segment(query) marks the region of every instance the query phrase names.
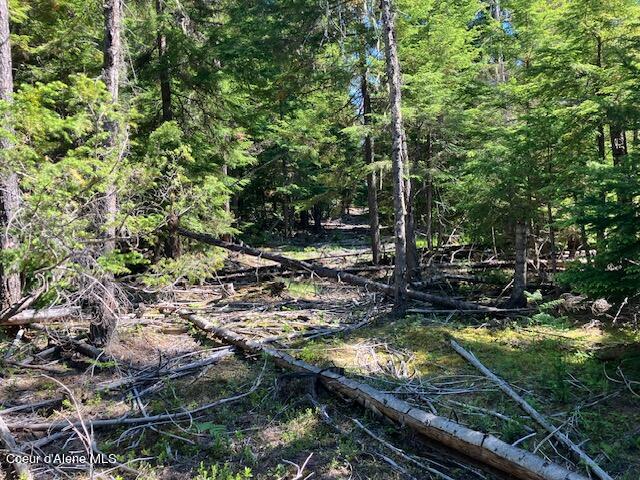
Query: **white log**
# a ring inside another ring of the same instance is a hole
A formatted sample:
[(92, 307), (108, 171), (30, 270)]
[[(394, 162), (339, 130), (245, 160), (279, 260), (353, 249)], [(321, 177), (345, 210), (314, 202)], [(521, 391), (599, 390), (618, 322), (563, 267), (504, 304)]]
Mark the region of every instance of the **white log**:
[(25, 325), (39, 322), (56, 320), (80, 314), (80, 309), (77, 307), (54, 307), (49, 309), (35, 310), (30, 309), (22, 311), (4, 320), (0, 321), (0, 326), (14, 326)]

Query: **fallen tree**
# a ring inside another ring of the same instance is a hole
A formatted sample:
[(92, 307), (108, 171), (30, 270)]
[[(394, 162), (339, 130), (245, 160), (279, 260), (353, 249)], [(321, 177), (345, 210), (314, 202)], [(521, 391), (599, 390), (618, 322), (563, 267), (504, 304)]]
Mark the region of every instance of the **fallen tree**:
[[(179, 227), (178, 233), (188, 238), (236, 252), (273, 261), (292, 269), (303, 270), (320, 277), (339, 281), (389, 295), (393, 295), (393, 287), (382, 283), (371, 280), (343, 271), (334, 269), (313, 263), (294, 259), (250, 247), (246, 245), (232, 243), (223, 241), (211, 235), (195, 232)], [(459, 310), (468, 310), (492, 312), (498, 312), (500, 309), (422, 292), (408, 290), (408, 296), (412, 299)]]
[(262, 343), (248, 340), (234, 332), (215, 325), (198, 316), (190, 314), (182, 314), (197, 327), (214, 335), (218, 338), (249, 353), (256, 354), (266, 354), (279, 366), (296, 371), (314, 375), (327, 389), (354, 400), (366, 408), (392, 420), (465, 455), (524, 480), (586, 480), (586, 477), (546, 460), (531, 453), (508, 444), (491, 435), (472, 430), (448, 419), (420, 410), (393, 396), (379, 391), (370, 386), (350, 379), (338, 373), (317, 367), (297, 359), (283, 352), (266, 346)]
[(53, 308), (38, 310), (24, 310), (11, 316), (7, 316), (6, 318), (0, 318), (0, 326), (17, 326), (46, 321), (51, 321), (71, 317), (80, 313), (80, 309), (77, 307), (53, 307)]

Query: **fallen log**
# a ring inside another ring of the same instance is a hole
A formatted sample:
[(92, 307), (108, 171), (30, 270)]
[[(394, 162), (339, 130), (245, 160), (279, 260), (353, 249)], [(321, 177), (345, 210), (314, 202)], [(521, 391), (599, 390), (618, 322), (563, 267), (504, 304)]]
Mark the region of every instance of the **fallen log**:
[(0, 326), (15, 326), (24, 325), (46, 321), (60, 320), (61, 319), (71, 317), (79, 314), (80, 310), (78, 307), (54, 307), (49, 309), (37, 310), (24, 310), (8, 318), (6, 318), (0, 321)]
[(512, 389), (508, 383), (496, 375), (487, 368), (471, 353), (467, 351), (454, 340), (450, 341), (452, 347), (455, 351), (494, 383), (506, 394), (511, 398), (528, 414), (538, 423), (553, 436), (567, 447), (602, 480), (612, 480), (612, 478), (592, 459), (562, 432), (548, 421), (519, 395)]
[(214, 335), (224, 341), (252, 354), (266, 354), (279, 366), (296, 371), (314, 375), (328, 389), (356, 401), (366, 408), (386, 417), (423, 435), (477, 460), (523, 480), (586, 480), (585, 477), (524, 450), (512, 446), (491, 435), (472, 430), (448, 419), (418, 409), (392, 395), (381, 392), (368, 385), (355, 381), (335, 372), (317, 367), (297, 359), (283, 352), (266, 346), (259, 342), (248, 340), (234, 332), (215, 325), (198, 316), (190, 314), (184, 316), (197, 327)]
[[(177, 233), (189, 238), (232, 251), (249, 255), (277, 262), (289, 268), (307, 271), (317, 276), (350, 284), (389, 295), (393, 295), (393, 287), (382, 283), (371, 280), (343, 271), (334, 269), (313, 263), (293, 259), (247, 246), (223, 241), (211, 235), (195, 232), (179, 227)], [(475, 310), (491, 312), (500, 311), (496, 308), (431, 294), (409, 290), (408, 297), (412, 299), (461, 310)]]
[(33, 412), (43, 408), (54, 408), (63, 403), (64, 397), (56, 398), (40, 401), (28, 404), (18, 405), (1, 410), (0, 409), (0, 413), (4, 415), (19, 412), (26, 410)]
[[(21, 455), (23, 452), (18, 447), (14, 438), (4, 420), (0, 416), (0, 444), (11, 454)], [(9, 462), (14, 470), (15, 470), (16, 476), (19, 480), (32, 480), (33, 477), (26, 463), (18, 462)], [(6, 457), (2, 460), (6, 462)]]
[[(412, 308), (405, 311), (409, 314), (448, 314), (452, 313), (463, 314), (478, 314), (483, 312), (476, 310), (445, 309), (428, 309)], [(536, 312), (536, 309), (530, 308), (505, 308), (493, 313), (493, 314), (506, 316), (530, 314)]]

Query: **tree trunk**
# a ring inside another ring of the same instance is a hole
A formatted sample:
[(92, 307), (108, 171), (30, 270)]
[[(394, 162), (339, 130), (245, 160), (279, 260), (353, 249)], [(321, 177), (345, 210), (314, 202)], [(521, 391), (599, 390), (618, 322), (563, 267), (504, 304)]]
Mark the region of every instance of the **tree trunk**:
[[(122, 60), (121, 32), (122, 12), (121, 0), (106, 0), (104, 4), (105, 38), (103, 63), (103, 80), (114, 104), (118, 103), (119, 93), (119, 84)], [(96, 315), (92, 320), (90, 326), (90, 338), (92, 343), (97, 346), (106, 346), (111, 339), (115, 330), (117, 303), (113, 275), (105, 271), (100, 278), (101, 289), (94, 294), (98, 299), (98, 306)], [(116, 234), (115, 223), (117, 212), (117, 195), (114, 181), (108, 179), (105, 194), (99, 207), (98, 224), (103, 233), (103, 243), (101, 255), (108, 255), (115, 251), (116, 244), (115, 239)], [(116, 120), (109, 118), (104, 122), (104, 128), (108, 135), (105, 145), (106, 154), (107, 158), (116, 158), (120, 155), (118, 148), (119, 126)]]
[[(10, 140), (4, 137), (0, 137), (0, 251), (17, 248), (18, 244), (17, 238), (11, 233), (12, 225), (18, 214), (21, 202), (21, 196), (18, 177), (11, 167), (11, 162), (8, 157), (11, 153), (13, 146)], [(13, 85), (9, 19), (9, 13), (7, 0), (0, 0), (0, 100), (9, 103), (13, 101)], [(0, 263), (0, 311), (8, 308), (20, 300), (21, 296), (21, 281), (19, 272), (13, 271)], [(2, 119), (4, 129), (12, 132), (11, 120), (8, 116)]]
[[(500, 48), (500, 50), (496, 59), (496, 83), (500, 84), (506, 82), (506, 71), (504, 59), (504, 56)], [(502, 24), (503, 20), (502, 12), (499, 0), (493, 0), (491, 6), (491, 14), (494, 20)]]
[(391, 0), (381, 0), (382, 15), (384, 34), (386, 65), (389, 87), (389, 91), (392, 120), (391, 124), (393, 144), (392, 149), (392, 162), (394, 205), (395, 262), (394, 277), (394, 310), (396, 314), (403, 315), (407, 307), (407, 270), (406, 211), (404, 153), (404, 131), (401, 107), (401, 80), (395, 35), (394, 14), (392, 13)]
[(432, 134), (430, 130), (427, 135), (426, 169), (425, 181), (424, 182), (424, 187), (426, 198), (426, 226), (427, 246), (430, 252), (433, 250), (433, 181), (431, 169), (432, 170), (433, 152)]
[(406, 139), (406, 135), (403, 135), (403, 144), (405, 173), (404, 177), (405, 181), (405, 199), (407, 213), (405, 225), (406, 231), (407, 257), (407, 279), (408, 283), (421, 281), (421, 276), (419, 262), (419, 258), (416, 241), (415, 226), (414, 203), (414, 197), (412, 193), (412, 188), (410, 166), (407, 143)]
[[(380, 254), (381, 250), (378, 205), (376, 181), (376, 173), (372, 171), (367, 174), (367, 195), (369, 214), (370, 234), (372, 254), (372, 263), (377, 266), (380, 261)], [(366, 62), (366, 47), (362, 53), (362, 67), (361, 92), (363, 100), (363, 120), (364, 126), (368, 129), (371, 125), (371, 102), (368, 85)], [(371, 165), (374, 161), (374, 142), (370, 131), (367, 130), (363, 145), (364, 161), (366, 165)]]
[[(282, 198), (282, 208), (284, 227), (284, 236), (287, 238), (293, 236), (293, 214), (291, 206), (291, 199), (289, 194), (284, 194)], [(288, 185), (290, 183), (290, 179), (289, 164), (285, 154), (282, 159), (282, 168), (284, 183), (284, 185)]]
[[(227, 215), (231, 216), (231, 198), (227, 196), (224, 202), (224, 210)], [(223, 179), (226, 179), (228, 175), (228, 166), (225, 161), (221, 168), (221, 172)], [(222, 235), (223, 240), (228, 241), (228, 242), (232, 241), (233, 237), (232, 235), (227, 233)], [(175, 235), (176, 237), (180, 236), (176, 233), (171, 233), (171, 235)]]
[(321, 233), (323, 228), (322, 225), (322, 207), (318, 204), (314, 204), (312, 210), (313, 219), (314, 221), (313, 232), (317, 234)]
[[(167, 42), (166, 38), (164, 16), (165, 0), (155, 0), (156, 15), (158, 24), (156, 40), (158, 52), (158, 61), (159, 77), (162, 111), (162, 122), (167, 122), (173, 120), (171, 93), (171, 89), (169, 67), (167, 55)], [(167, 238), (165, 240), (165, 253), (166, 257), (174, 259), (178, 258), (181, 254), (181, 247), (180, 236), (176, 233), (175, 226), (179, 220), (173, 212), (168, 220)]]
[(524, 294), (526, 286), (527, 268), (527, 222), (518, 219), (515, 226), (515, 265), (513, 289), (511, 296), (507, 304), (509, 308), (516, 308), (526, 306), (526, 299)]
[[(604, 165), (606, 161), (605, 133), (603, 124), (598, 124), (597, 142), (598, 154), (600, 162)], [(601, 68), (603, 66), (602, 59), (602, 40), (598, 35), (597, 39), (596, 50), (596, 66)], [(605, 232), (603, 228), (597, 227), (596, 233), (598, 248), (604, 247), (605, 239)], [(606, 203), (606, 193), (602, 192), (601, 201), (603, 205)]]
[(549, 230), (549, 235), (551, 255), (551, 270), (554, 275), (557, 271), (557, 251), (555, 235), (555, 229), (553, 225), (554, 220), (553, 217), (552, 207), (549, 202), (547, 205), (547, 211)]
[(173, 119), (172, 111), (171, 90), (169, 68), (167, 54), (167, 44), (164, 23), (164, 12), (165, 0), (156, 0), (155, 5), (158, 24), (157, 39), (159, 70), (159, 78), (161, 95), (162, 109), (162, 119), (164, 123)]
[(309, 230), (310, 220), (310, 216), (308, 210), (305, 209), (300, 212), (300, 225), (301, 229), (305, 230)]
[[(610, 138), (614, 167), (621, 167), (624, 159), (628, 153), (626, 134), (625, 130), (619, 126), (615, 125), (610, 125)], [(622, 205), (629, 205), (631, 202), (631, 198), (623, 192), (617, 191), (617, 197), (618, 203)]]

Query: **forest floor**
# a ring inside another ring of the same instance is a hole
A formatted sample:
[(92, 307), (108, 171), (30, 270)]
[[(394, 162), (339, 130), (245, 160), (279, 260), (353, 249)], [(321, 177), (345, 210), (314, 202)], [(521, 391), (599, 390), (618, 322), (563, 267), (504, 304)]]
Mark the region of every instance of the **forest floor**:
[[(12, 356), (24, 365), (4, 364), (0, 373), (0, 413), (9, 425), (69, 419), (116, 418), (186, 411), (221, 400), (220, 404), (184, 419), (141, 426), (114, 425), (87, 433), (80, 427), (52, 437), (55, 432), (15, 430), (19, 442), (41, 455), (64, 452), (84, 453), (90, 449), (79, 437), (95, 438), (94, 450), (117, 455), (115, 463), (94, 466), (95, 478), (195, 479), (200, 480), (282, 479), (373, 479), (436, 478), (407, 457), (458, 480), (509, 478), (411, 433), (408, 429), (379, 419), (358, 406), (321, 388), (314, 379), (285, 372), (265, 357), (249, 356), (237, 351), (178, 374), (180, 367), (227, 351), (223, 345), (185, 321), (179, 312), (194, 312), (248, 338), (280, 337), (277, 347), (306, 362), (334, 369), (428, 410), (578, 470), (569, 453), (524, 413), (512, 401), (452, 350), (448, 341), (452, 337), (511, 385), (618, 480), (640, 479), (640, 354), (629, 346), (640, 342), (639, 326), (611, 311), (603, 313), (587, 301), (568, 296), (549, 304), (556, 296), (533, 297), (542, 313), (508, 318), (450, 313), (413, 313), (402, 319), (391, 317), (389, 301), (379, 294), (285, 270), (265, 268), (270, 262), (231, 253), (219, 277), (199, 286), (185, 287), (121, 320), (116, 340), (108, 351), (113, 360), (87, 360), (71, 350), (46, 363), (33, 355), (48, 347), (51, 332), (75, 335), (85, 332), (88, 324), (81, 320), (48, 326), (50, 332), (29, 330)], [(345, 222), (332, 222), (321, 237), (306, 236), (268, 249), (299, 259), (311, 259), (336, 268), (359, 268), (368, 266), (366, 224), (360, 216)], [(497, 297), (506, 285), (491, 286), (508, 278), (509, 270), (470, 268), (484, 259), (471, 252), (452, 257), (453, 248), (424, 272), (434, 278), (453, 268), (457, 276), (426, 287), (444, 294), (477, 300)], [(85, 465), (32, 465), (37, 478), (89, 478), (92, 474)], [(108, 388), (112, 382), (144, 375), (148, 377), (123, 389)], [(365, 270), (358, 274), (385, 281), (391, 269)], [(328, 329), (362, 324), (364, 319), (370, 323), (347, 333), (328, 335)], [(12, 350), (13, 336), (0, 337), (0, 354)], [(50, 400), (49, 404), (15, 412), (7, 408)], [(488, 283), (467, 283), (458, 279), (462, 274), (485, 279)], [(382, 444), (381, 439), (401, 450), (403, 454)]]

